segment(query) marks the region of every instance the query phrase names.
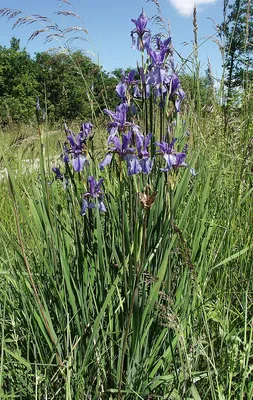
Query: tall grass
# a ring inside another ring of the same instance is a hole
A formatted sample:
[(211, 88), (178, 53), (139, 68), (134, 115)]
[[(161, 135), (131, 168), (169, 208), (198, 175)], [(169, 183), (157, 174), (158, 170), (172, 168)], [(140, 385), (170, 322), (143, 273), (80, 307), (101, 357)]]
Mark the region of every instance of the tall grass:
[[(52, 145), (44, 147), (45, 139), (37, 138), (41, 161), (39, 172), (14, 175), (7, 149), (1, 153), (8, 172), (8, 179), (0, 182), (3, 195), (1, 200), (0, 307), (1, 331), (0, 398), (97, 399), (253, 399), (252, 370), (252, 164), (252, 123), (249, 117), (252, 103), (240, 113), (230, 114), (228, 135), (224, 135), (222, 109), (217, 103), (211, 116), (202, 113), (197, 97), (186, 103), (177, 122), (174, 134), (180, 138), (179, 151), (184, 147), (188, 137), (185, 133), (185, 122), (190, 130), (188, 157), (189, 162), (198, 172), (194, 178), (188, 169), (182, 168), (162, 173), (163, 160), (157, 162), (149, 176), (140, 174), (129, 177), (125, 165), (115, 159), (111, 167), (102, 172), (98, 170), (100, 142), (87, 149), (90, 154), (90, 165), (79, 173), (74, 173), (70, 164), (65, 165), (69, 183), (64, 186), (60, 180), (53, 181), (50, 162)], [(160, 111), (151, 98), (139, 100), (145, 105), (140, 120), (147, 135), (151, 126), (156, 142), (166, 134), (168, 122), (174, 121), (174, 111), (168, 115), (167, 109)], [(103, 215), (96, 206), (80, 216), (81, 196), (87, 191), (87, 177), (92, 175), (97, 179), (103, 174), (104, 202), (108, 211)]]

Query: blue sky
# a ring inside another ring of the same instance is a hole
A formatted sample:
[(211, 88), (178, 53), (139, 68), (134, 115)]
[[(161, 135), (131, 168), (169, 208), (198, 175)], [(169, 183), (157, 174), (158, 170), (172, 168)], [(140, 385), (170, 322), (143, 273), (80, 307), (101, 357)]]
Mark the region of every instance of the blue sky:
[[(94, 61), (98, 61), (107, 72), (117, 68), (135, 67), (136, 61), (140, 61), (140, 55), (138, 51), (131, 48), (130, 31), (135, 28), (130, 18), (138, 18), (143, 6), (148, 17), (155, 15), (157, 10), (154, 2), (144, 0), (59, 0), (45, 0), (38, 2), (31, 0), (0, 0), (2, 8), (22, 9), (24, 16), (31, 14), (37, 14), (44, 15), (56, 21), (62, 29), (72, 25), (84, 26), (88, 31), (88, 35), (83, 35), (89, 42), (79, 40), (74, 46), (92, 52)], [(199, 56), (201, 63), (201, 69), (203, 74), (207, 67), (207, 57), (210, 57), (214, 76), (220, 77), (222, 69), (220, 52), (217, 46), (210, 37), (215, 34), (213, 19), (218, 23), (222, 21), (222, 14), (223, 0), (196, 0), (198, 13), (199, 43), (203, 43), (199, 49)], [(194, 0), (159, 0), (165, 21), (169, 20), (171, 29), (173, 45), (182, 56), (186, 58), (191, 54), (193, 37), (192, 26), (192, 11)], [(20, 38), (22, 47), (26, 47), (31, 54), (37, 52), (46, 51), (49, 47), (58, 46), (57, 41), (44, 45), (44, 36), (38, 36), (32, 42), (26, 43), (33, 30), (41, 29), (41, 25), (22, 26), (12, 30), (12, 21), (7, 21), (7, 18), (1, 18), (1, 25), (0, 44), (7, 47), (12, 36)], [(81, 18), (80, 20), (54, 14), (57, 10), (70, 10), (76, 12)], [(150, 22), (149, 27), (153, 33), (158, 33), (158, 26)], [(72, 8), (66, 2), (71, 1)]]

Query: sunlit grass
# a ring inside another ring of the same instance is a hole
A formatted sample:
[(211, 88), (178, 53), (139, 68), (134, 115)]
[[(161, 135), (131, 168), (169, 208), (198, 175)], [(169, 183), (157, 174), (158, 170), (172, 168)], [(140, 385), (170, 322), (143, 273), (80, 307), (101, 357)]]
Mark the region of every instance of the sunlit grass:
[[(161, 178), (153, 185), (158, 189), (158, 196), (150, 212), (147, 236), (145, 267), (136, 291), (131, 270), (140, 257), (143, 228), (141, 211), (133, 226), (125, 220), (125, 263), (128, 269), (129, 301), (134, 292), (136, 297), (125, 355), (122, 394), (126, 399), (155, 397), (182, 399), (185, 393), (192, 399), (252, 398), (251, 372), (252, 352), (252, 232), (250, 220), (252, 209), (249, 165), (245, 162), (246, 148), (240, 139), (224, 139), (216, 124), (221, 117), (214, 115), (212, 124), (209, 119), (190, 119), (192, 140), (191, 158), (198, 172), (196, 178), (191, 178), (188, 170), (182, 173), (174, 194), (174, 232), (166, 221), (163, 192), (166, 188)], [(59, 181), (48, 188), (49, 197), (45, 197), (36, 173), (15, 178), (11, 172), (11, 190), (7, 181), (1, 182), (2, 190), (1, 213), (3, 221), (1, 235), (1, 315), (2, 323), (1, 344), (3, 371), (1, 375), (3, 399), (5, 393), (27, 396), (27, 388), (39, 398), (47, 393), (52, 398), (83, 398), (83, 393), (92, 398), (117, 398), (122, 348), (124, 339), (123, 330), (127, 307), (124, 285), (124, 273), (121, 267), (123, 253), (121, 245), (122, 227), (120, 220), (121, 204), (117, 200), (112, 174), (105, 176), (108, 222), (97, 213), (82, 221), (79, 201), (72, 189), (67, 190), (69, 201)], [(164, 248), (166, 235), (170, 235), (169, 247)], [(34, 284), (30, 281), (27, 265), (31, 268)], [(13, 204), (12, 193), (16, 200)], [(208, 126), (208, 133), (203, 127)]]

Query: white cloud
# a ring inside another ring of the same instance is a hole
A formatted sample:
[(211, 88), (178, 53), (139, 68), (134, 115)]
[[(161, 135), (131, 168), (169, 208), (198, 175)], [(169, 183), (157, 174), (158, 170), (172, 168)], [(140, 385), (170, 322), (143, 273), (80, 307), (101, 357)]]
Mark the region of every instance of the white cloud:
[(187, 16), (191, 16), (194, 8), (194, 4), (198, 5), (196, 6), (203, 4), (210, 4), (215, 2), (217, 0), (169, 0), (172, 5), (176, 8), (181, 15)]

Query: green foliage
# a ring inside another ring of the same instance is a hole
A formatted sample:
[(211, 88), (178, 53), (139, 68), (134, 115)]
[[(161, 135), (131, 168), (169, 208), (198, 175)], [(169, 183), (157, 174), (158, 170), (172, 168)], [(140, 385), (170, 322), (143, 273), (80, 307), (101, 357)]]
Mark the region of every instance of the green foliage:
[[(207, 106), (211, 106), (215, 103), (217, 103), (217, 101), (214, 90), (214, 86), (212, 81), (210, 81), (210, 78), (207, 73), (206, 76), (200, 76), (196, 83), (196, 76), (188, 74), (181, 74), (180, 77), (180, 81), (184, 90), (187, 94), (187, 99), (188, 97), (189, 102), (193, 102), (195, 104), (195, 108), (200, 107), (198, 108), (202, 109)], [(196, 92), (196, 86), (198, 86), (198, 92)]]
[(36, 78), (34, 67), (34, 62), (25, 50), (20, 50), (18, 41), (14, 38), (13, 38), (9, 49), (0, 46), (0, 96), (1, 100), (0, 105), (0, 122), (6, 124), (19, 121), (28, 122), (33, 120), (34, 112), (34, 104), (36, 100), (38, 84)]
[(228, 89), (228, 97), (231, 97), (233, 88), (246, 88), (246, 84), (250, 81), (252, 82), (253, 72), (252, 68), (253, 56), (253, 45), (251, 39), (253, 35), (253, 9), (252, 2), (245, 0), (236, 0), (231, 4), (227, 1), (225, 2), (225, 12), (227, 7), (231, 12), (225, 16), (225, 20), (221, 28), (221, 30), (225, 36), (225, 59), (226, 79), (225, 83)]
[(63, 119), (69, 121), (80, 119), (86, 120), (91, 119), (94, 115), (98, 115), (108, 102), (112, 107), (116, 104), (115, 83), (115, 79), (110, 78), (99, 66), (91, 62), (89, 58), (85, 56), (78, 50), (73, 53), (67, 54), (58, 54), (38, 53), (36, 56), (37, 79), (40, 87), (40, 97), (45, 99), (45, 106), (47, 107), (48, 117), (50, 121), (58, 121)]
[(106, 107), (115, 107), (117, 100), (115, 89), (116, 79), (105, 72), (79, 51), (71, 52), (67, 54), (63, 53), (50, 54), (46, 53), (36, 53), (36, 59), (32, 59), (25, 49), (19, 50), (19, 39), (13, 38), (11, 42), (10, 48), (0, 47), (0, 96), (1, 100), (0, 111), (0, 122), (5, 125), (14, 122), (33, 122), (36, 99), (38, 95), (46, 112), (47, 122), (72, 121), (76, 119), (87, 120), (100, 115), (102, 109)]

